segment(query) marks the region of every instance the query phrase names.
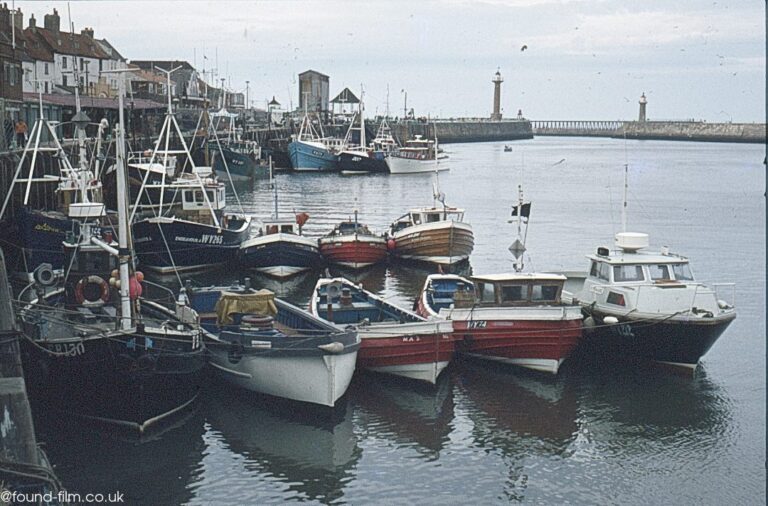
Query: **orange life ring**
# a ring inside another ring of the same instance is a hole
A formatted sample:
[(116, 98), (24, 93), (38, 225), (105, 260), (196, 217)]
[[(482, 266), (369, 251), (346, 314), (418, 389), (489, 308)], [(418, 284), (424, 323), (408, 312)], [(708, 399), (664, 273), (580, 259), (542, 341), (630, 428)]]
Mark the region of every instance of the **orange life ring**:
[[(109, 301), (110, 295), (109, 284), (102, 278), (96, 275), (92, 275), (80, 279), (75, 288), (75, 298), (78, 303), (89, 306), (100, 306)], [(94, 300), (86, 299), (84, 291), (87, 284), (97, 284), (100, 288), (100, 297)]]

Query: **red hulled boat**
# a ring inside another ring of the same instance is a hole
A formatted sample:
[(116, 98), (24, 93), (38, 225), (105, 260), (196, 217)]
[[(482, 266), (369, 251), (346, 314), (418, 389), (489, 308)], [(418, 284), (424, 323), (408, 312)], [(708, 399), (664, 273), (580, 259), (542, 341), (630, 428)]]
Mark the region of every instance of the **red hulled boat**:
[(386, 260), (388, 252), (386, 240), (383, 236), (377, 235), (371, 231), (364, 225), (355, 221), (342, 221), (327, 235), (319, 239), (319, 247), (321, 255), (330, 263), (354, 269), (358, 269), (373, 265)]
[(526, 273), (511, 273), (474, 277), (470, 280), (459, 276), (440, 274), (428, 276), (418, 302), (418, 313), (425, 317), (436, 316), (452, 321), (458, 352), (479, 358), (492, 360), (556, 374), (560, 366), (577, 345), (582, 336), (582, 314), (578, 305), (564, 305), (560, 299), (566, 276), (554, 274)]
[(454, 354), (454, 345), (451, 322), (433, 318), (428, 319), (394, 305), (342, 278), (318, 279), (310, 304), (310, 312), (324, 319), (340, 325), (356, 325), (361, 341), (357, 365), (370, 370), (428, 382), (434, 384), (441, 371), (448, 365)]

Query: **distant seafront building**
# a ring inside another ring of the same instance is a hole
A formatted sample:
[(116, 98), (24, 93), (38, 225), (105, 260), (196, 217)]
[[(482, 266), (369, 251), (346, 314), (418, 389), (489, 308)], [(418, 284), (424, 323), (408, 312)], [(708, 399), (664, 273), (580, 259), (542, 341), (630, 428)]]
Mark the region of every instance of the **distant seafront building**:
[(500, 102), (501, 104), (501, 83), (504, 81), (498, 69), (492, 81), (494, 84), (494, 94), (493, 111), (490, 118), (493, 121), (500, 121), (502, 118)]
[(317, 113), (327, 120), (330, 110), (329, 83), (329, 76), (313, 70), (308, 70), (299, 74), (299, 110), (303, 112), (306, 104), (306, 111)]
[(22, 13), (17, 9), (15, 16), (5, 3), (0, 8), (0, 134), (0, 150), (7, 149), (6, 143), (13, 138), (12, 124), (17, 118), (22, 105), (22, 63), (26, 56), (23, 51), (23, 47), (18, 38), (14, 45), (13, 36), (14, 25), (17, 36), (21, 33), (22, 22)]

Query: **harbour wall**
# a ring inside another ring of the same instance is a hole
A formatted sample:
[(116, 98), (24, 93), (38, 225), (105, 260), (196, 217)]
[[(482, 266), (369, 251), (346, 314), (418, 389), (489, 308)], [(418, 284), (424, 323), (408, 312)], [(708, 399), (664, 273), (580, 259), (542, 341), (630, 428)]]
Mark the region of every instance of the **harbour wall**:
[(766, 123), (721, 123), (662, 121), (647, 121), (645, 122), (624, 122), (622, 128), (616, 137), (625, 137), (629, 139), (668, 140), (683, 140), (692, 141), (717, 142), (766, 143)]
[(526, 120), (493, 121), (487, 120), (461, 120), (449, 121), (442, 120), (434, 122), (411, 121), (398, 123), (391, 125), (393, 136), (402, 143), (405, 139), (410, 139), (417, 135), (421, 135), (426, 138), (433, 138), (436, 134), (440, 144), (471, 142), (506, 141), (533, 138), (533, 130), (530, 121)]

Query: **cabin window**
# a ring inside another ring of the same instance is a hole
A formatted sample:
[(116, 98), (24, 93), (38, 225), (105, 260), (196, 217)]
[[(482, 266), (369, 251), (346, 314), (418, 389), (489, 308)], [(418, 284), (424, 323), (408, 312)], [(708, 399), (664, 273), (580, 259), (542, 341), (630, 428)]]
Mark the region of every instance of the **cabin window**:
[(440, 221), (440, 214), (438, 213), (431, 213), (427, 215), (427, 223), (438, 222)]
[(532, 285), (532, 293), (531, 297), (532, 301), (553, 301), (557, 300), (559, 285)]
[(291, 225), (282, 225), (280, 230), (282, 234), (283, 233), (292, 233), (293, 231), (293, 226)]
[(484, 283), (480, 283), (478, 286), (480, 298), (481, 302), (491, 303), (495, 303), (495, 298), (494, 287), (492, 284)]
[(669, 265), (657, 265), (653, 264), (648, 266), (651, 279), (654, 280), (670, 280), (671, 278), (669, 269)]
[(643, 271), (641, 265), (617, 265), (613, 267), (614, 281), (617, 282), (640, 281), (644, 280)]
[(278, 228), (277, 225), (268, 225), (266, 228), (266, 234), (269, 235), (274, 234), (278, 232)]
[(412, 221), (414, 225), (418, 225), (421, 224), (421, 216), (417, 214), (413, 214), (412, 217)]
[(215, 202), (214, 193), (213, 191), (206, 191), (206, 193), (208, 200), (210, 203), (214, 203)]
[(510, 302), (518, 302), (525, 301), (528, 295), (527, 292), (528, 292), (527, 285), (503, 285), (501, 288), (501, 303)]
[(605, 281), (609, 281), (609, 272), (610, 268), (609, 265), (601, 262), (593, 262), (592, 268), (590, 274), (592, 276)]
[(204, 200), (201, 190), (200, 192), (199, 190), (194, 192), (193, 200), (191, 201), (196, 202), (203, 202)]
[(672, 269), (676, 280), (686, 280), (691, 281), (694, 279), (688, 264), (673, 264)]

